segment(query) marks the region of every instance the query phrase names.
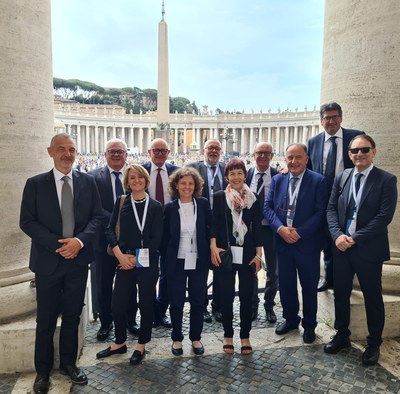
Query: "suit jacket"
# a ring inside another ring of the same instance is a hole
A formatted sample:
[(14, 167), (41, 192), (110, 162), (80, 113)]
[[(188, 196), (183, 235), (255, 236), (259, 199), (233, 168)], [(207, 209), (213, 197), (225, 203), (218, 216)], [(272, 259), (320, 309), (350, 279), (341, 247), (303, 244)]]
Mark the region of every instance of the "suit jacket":
[[(228, 230), (231, 246), (236, 246), (236, 240), (233, 236), (232, 232), (233, 226), (232, 214), (226, 202), (225, 191), (219, 191), (214, 194), (213, 209), (211, 232), (210, 237), (212, 238), (216, 238), (217, 247), (225, 249), (227, 248), (227, 236), (226, 222), (227, 220)], [(247, 226), (248, 230), (244, 238), (243, 251), (243, 264), (247, 264), (254, 258), (256, 251), (256, 247), (262, 247), (263, 243), (261, 229), (261, 219), (260, 210), (257, 199), (250, 209), (244, 209), (242, 219)]]
[[(180, 239), (181, 225), (179, 210), (180, 209), (178, 199), (173, 200), (165, 206), (164, 217), (163, 253), (165, 250), (167, 265), (167, 272), (174, 272), (175, 267), (177, 260)], [(198, 259), (196, 267), (196, 271), (208, 271), (209, 267), (210, 253), (210, 236), (209, 236), (211, 221), (211, 211), (209, 203), (207, 199), (201, 197), (195, 199), (197, 204), (196, 238), (197, 243)]]
[[(293, 224), (301, 238), (294, 244), (288, 244), (277, 233), (276, 240), (276, 244), (278, 252), (283, 252), (285, 248), (292, 247), (298, 248), (299, 252), (308, 253), (322, 250), (323, 246), (323, 225), (325, 216), (327, 201), (327, 193), (325, 177), (315, 172), (306, 169), (302, 179), (298, 195), (295, 214)], [(270, 188), (264, 207), (264, 215), (275, 233), (281, 225), (287, 226), (287, 198), (289, 182), (289, 173), (285, 174), (279, 174), (273, 177)]]
[[(253, 167), (248, 170), (246, 178), (246, 184), (250, 187), (255, 169), (255, 167)], [(257, 197), (260, 206), (261, 214), (262, 219), (263, 217), (263, 211), (265, 200), (262, 200), (258, 194)], [(277, 168), (269, 167), (271, 171), (271, 178), (278, 174), (278, 171), (275, 169)], [(265, 198), (267, 197), (266, 195)]]
[(109, 170), (107, 166), (100, 168), (96, 169), (88, 173), (94, 177), (100, 195), (102, 207), (102, 216), (103, 214), (102, 222), (97, 234), (96, 240), (94, 245), (96, 250), (100, 252), (104, 252), (107, 248), (108, 242), (105, 231), (109, 223), (114, 206), (114, 200), (111, 176)]
[[(325, 139), (325, 134), (326, 133), (322, 132), (317, 135), (311, 138), (308, 142), (308, 150), (309, 160), (307, 165), (308, 169), (312, 170), (318, 173), (323, 174), (323, 155)], [(365, 134), (364, 132), (358, 130), (352, 129), (348, 129), (342, 128), (343, 134), (343, 159), (344, 169), (351, 168), (355, 167), (350, 159), (348, 153), (348, 146), (350, 142), (356, 135)]]
[[(358, 255), (362, 259), (366, 261), (382, 261), (390, 260), (390, 255), (387, 225), (391, 222), (396, 209), (397, 199), (397, 178), (393, 175), (374, 166), (366, 180), (363, 188), (360, 203), (358, 208), (356, 232), (352, 236), (356, 244), (349, 249)], [(336, 177), (333, 187), (327, 210), (327, 218), (329, 229), (334, 242), (340, 235), (345, 234), (346, 224), (346, 211), (351, 190), (351, 182), (353, 171), (351, 171), (348, 180), (341, 191), (340, 183), (343, 173)], [(342, 253), (335, 247), (335, 253)]]
[[(207, 170), (207, 166), (204, 163), (204, 161), (199, 161), (197, 162), (188, 164), (188, 166), (190, 166), (196, 169), (200, 174), (204, 181), (203, 190), (202, 196), (206, 198), (208, 200), (210, 200), (209, 186)], [(226, 179), (224, 175), (225, 167), (225, 163), (219, 162), (218, 161), (218, 165), (221, 175), (222, 173), (222, 190), (225, 190), (227, 183)]]
[[(23, 193), (20, 216), (20, 228), (32, 239), (29, 266), (34, 273), (45, 275), (51, 275), (57, 268), (59, 263), (63, 258), (55, 251), (62, 246), (57, 240), (62, 239), (62, 218), (53, 171), (49, 172), (35, 176), (27, 180)], [(93, 244), (97, 230), (102, 220), (101, 203), (99, 194), (93, 177), (83, 173), (72, 171), (73, 185), (75, 222), (74, 236), (81, 240), (84, 245), (75, 259), (71, 260), (71, 263), (86, 265), (93, 261)]]

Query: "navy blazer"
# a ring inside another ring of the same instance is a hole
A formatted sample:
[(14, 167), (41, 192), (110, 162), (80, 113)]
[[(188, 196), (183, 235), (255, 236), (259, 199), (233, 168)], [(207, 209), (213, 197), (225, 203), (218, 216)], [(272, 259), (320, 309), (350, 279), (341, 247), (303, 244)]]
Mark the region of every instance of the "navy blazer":
[[(45, 275), (51, 275), (56, 269), (59, 263), (63, 258), (55, 251), (63, 245), (57, 241), (62, 238), (62, 219), (53, 170), (52, 171), (29, 178), (26, 183), (23, 193), (20, 216), (20, 228), (32, 239), (29, 266), (34, 273)], [(81, 240), (84, 245), (75, 259), (71, 260), (71, 264), (88, 265), (93, 259), (93, 245), (97, 231), (102, 219), (100, 197), (93, 177), (81, 172), (72, 171), (75, 223), (74, 236)]]
[[(166, 261), (167, 273), (173, 273), (176, 265), (180, 239), (181, 227), (179, 208), (180, 210), (178, 199), (174, 199), (165, 206), (164, 217), (164, 231), (162, 252), (166, 254)], [(196, 238), (197, 243), (198, 259), (196, 267), (196, 271), (208, 271), (210, 258), (210, 238), (209, 233), (211, 222), (211, 211), (208, 200), (202, 197), (195, 198), (197, 205)]]
[(103, 251), (107, 248), (108, 242), (105, 231), (109, 223), (114, 206), (114, 200), (112, 184), (110, 172), (108, 166), (104, 166), (104, 167), (92, 170), (88, 174), (93, 176), (95, 180), (100, 196), (101, 200), (103, 217), (101, 225), (96, 238), (95, 246), (95, 250)]
[[(195, 168), (200, 174), (204, 181), (203, 190), (202, 196), (206, 198), (208, 200), (210, 200), (209, 187), (208, 176), (207, 171), (207, 167), (204, 163), (204, 161), (199, 161), (197, 162), (188, 164), (188, 166)], [(226, 190), (225, 189), (227, 185), (227, 181), (224, 174), (225, 170), (225, 164), (226, 163), (218, 162), (218, 166), (220, 171), (222, 175), (222, 190)]]
[[(323, 174), (323, 155), (325, 139), (325, 132), (322, 132), (308, 140), (308, 152), (309, 160), (307, 165), (308, 169), (312, 170), (320, 174)], [(348, 146), (350, 142), (356, 135), (365, 134), (363, 131), (352, 129), (348, 129), (342, 128), (343, 134), (343, 159), (344, 169), (355, 167), (349, 157), (348, 150)]]
[[(322, 232), (324, 222), (327, 202), (327, 190), (325, 177), (315, 172), (306, 169), (302, 179), (297, 200), (293, 225), (301, 238), (294, 244), (288, 244), (277, 233), (276, 240), (277, 250), (282, 252), (286, 248), (291, 246), (299, 249), (299, 252), (308, 253), (322, 250), (323, 246), (324, 233)], [(270, 188), (264, 207), (264, 216), (274, 231), (275, 233), (281, 225), (287, 226), (286, 216), (287, 214), (287, 195), (289, 183), (289, 173), (285, 174), (279, 174), (273, 177)]]
[[(357, 243), (348, 250), (358, 254), (359, 258), (370, 262), (379, 261), (381, 262), (390, 260), (390, 253), (387, 227), (392, 220), (396, 209), (397, 199), (397, 178), (393, 175), (374, 166), (366, 180), (363, 188), (360, 203), (357, 214), (357, 222), (356, 231), (351, 238)], [(348, 180), (341, 191), (340, 182), (343, 174), (336, 176), (327, 210), (327, 218), (329, 229), (334, 242), (340, 235), (345, 234), (346, 222), (346, 211), (348, 204), (351, 187), (351, 182), (353, 171), (351, 171)], [(342, 253), (335, 247), (335, 253)]]

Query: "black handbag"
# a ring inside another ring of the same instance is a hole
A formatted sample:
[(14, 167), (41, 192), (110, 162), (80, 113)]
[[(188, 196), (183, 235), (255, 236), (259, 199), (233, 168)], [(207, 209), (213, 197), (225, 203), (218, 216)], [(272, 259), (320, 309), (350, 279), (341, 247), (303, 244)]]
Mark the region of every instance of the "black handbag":
[(229, 239), (230, 239), (228, 229), (227, 214), (225, 209), (225, 223), (227, 239), (227, 246), (226, 250), (222, 251), (219, 256), (221, 261), (220, 266), (216, 267), (218, 271), (223, 272), (232, 272), (233, 257)]

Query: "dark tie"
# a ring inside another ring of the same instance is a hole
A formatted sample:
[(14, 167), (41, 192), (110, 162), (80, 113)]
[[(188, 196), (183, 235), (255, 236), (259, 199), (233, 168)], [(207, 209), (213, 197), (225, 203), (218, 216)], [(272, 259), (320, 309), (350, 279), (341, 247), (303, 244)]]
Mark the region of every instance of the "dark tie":
[(123, 186), (122, 185), (121, 181), (119, 177), (121, 173), (119, 172), (114, 171), (113, 173), (115, 176), (115, 190), (116, 196), (117, 198), (122, 195), (124, 194)]
[(156, 178), (156, 192), (155, 194), (156, 200), (160, 202), (163, 207), (164, 205), (164, 195), (163, 184), (161, 174), (161, 168), (158, 168), (157, 170), (158, 172)]
[(263, 178), (265, 174), (266, 173), (259, 173), (259, 176), (257, 184), (256, 191), (258, 193), (260, 201), (264, 201), (265, 199), (265, 187), (262, 187), (261, 191), (260, 189), (263, 184)]
[(336, 165), (337, 151), (336, 136), (333, 136), (329, 138), (329, 139), (331, 143), (327, 158), (325, 170), (325, 176), (327, 180), (328, 191), (329, 189), (329, 192), (332, 188), (333, 183), (335, 175)]
[(62, 228), (63, 238), (70, 238), (74, 236), (74, 228), (75, 224), (74, 215), (74, 208), (72, 190), (68, 180), (68, 176), (63, 176), (62, 179), (64, 183), (63, 184), (61, 194), (61, 206), (62, 224)]
[(211, 166), (213, 179), (214, 179), (213, 183), (213, 192), (215, 192), (221, 190), (221, 187), (219, 178), (218, 173), (216, 177), (215, 174), (216, 172), (216, 166)]
[[(356, 207), (355, 198), (356, 196), (352, 195), (354, 194), (352, 193), (347, 209), (346, 214), (346, 218), (348, 219), (352, 219), (354, 215)], [(355, 186), (356, 193), (357, 195), (360, 187), (360, 185), (361, 179), (363, 175), (364, 174), (359, 173), (354, 176), (356, 177)]]
[(292, 196), (296, 188), (296, 185), (299, 179), (298, 177), (292, 177), (290, 181), (291, 192)]

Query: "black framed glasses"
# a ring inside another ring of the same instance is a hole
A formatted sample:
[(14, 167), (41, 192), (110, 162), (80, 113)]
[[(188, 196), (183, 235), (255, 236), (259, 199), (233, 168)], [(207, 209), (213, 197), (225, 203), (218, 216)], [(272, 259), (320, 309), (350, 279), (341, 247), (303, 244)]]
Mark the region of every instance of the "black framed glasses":
[(350, 148), (349, 150), (352, 154), (356, 154), (360, 152), (359, 151), (364, 154), (369, 153), (372, 148), (373, 147), (363, 147), (361, 148)]
[(212, 151), (220, 151), (221, 149), (221, 147), (215, 146), (209, 146), (205, 149)]
[(111, 155), (122, 155), (126, 153), (126, 151), (124, 150), (117, 150), (109, 149), (108, 151), (107, 149), (107, 153)]
[(158, 154), (166, 155), (168, 153), (168, 149), (162, 148), (164, 149), (154, 148), (152, 149), (151, 149), (153, 153), (157, 155)]
[(270, 156), (272, 153), (272, 151), (258, 151), (254, 152), (257, 156)]
[(336, 121), (339, 117), (340, 119), (340, 115), (336, 115), (332, 116), (325, 116), (321, 119), (324, 121)]

